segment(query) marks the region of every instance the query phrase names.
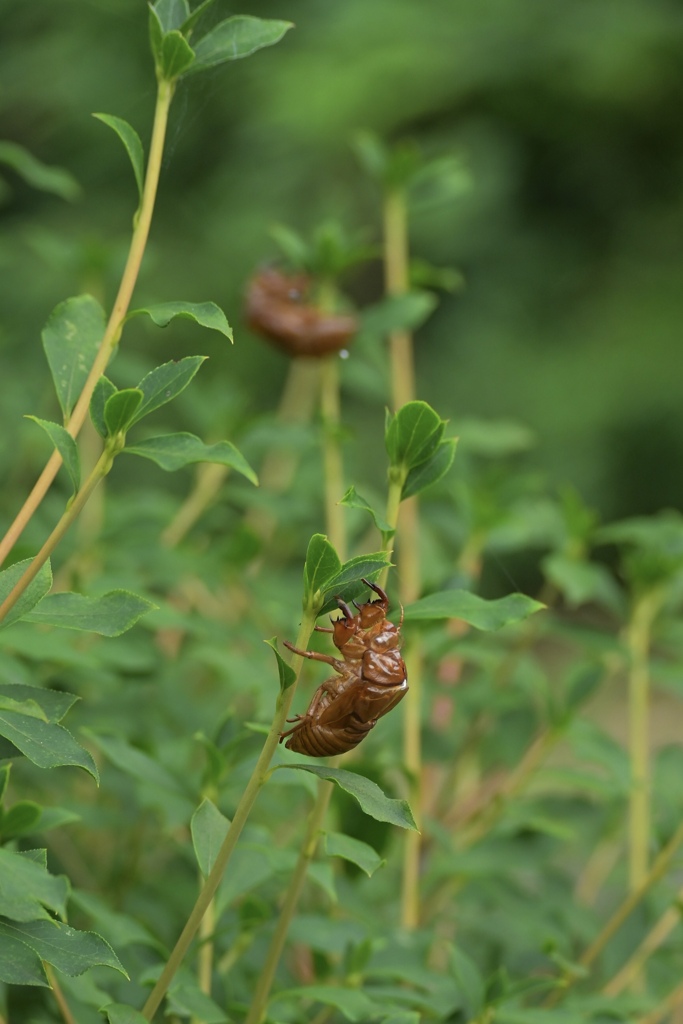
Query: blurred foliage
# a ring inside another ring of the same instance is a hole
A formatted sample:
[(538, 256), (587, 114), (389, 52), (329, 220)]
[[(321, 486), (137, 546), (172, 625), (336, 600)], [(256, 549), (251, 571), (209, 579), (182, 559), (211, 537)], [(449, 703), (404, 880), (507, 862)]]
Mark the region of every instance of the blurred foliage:
[[(624, 896), (627, 805), (633, 779), (619, 714), (635, 662), (650, 664), (661, 708), (653, 766), (650, 853), (666, 848), (680, 828), (680, 752), (682, 528), (678, 512), (646, 516), (683, 499), (675, 463), (683, 445), (675, 345), (681, 299), (679, 228), (683, 146), (678, 125), (683, 72), (683, 8), (660, 0), (574, 2), (265, 0), (244, 13), (295, 21), (297, 28), (265, 56), (179, 84), (152, 235), (133, 305), (151, 312), (167, 302), (219, 303), (234, 329), (235, 342), (179, 317), (164, 328), (135, 317), (108, 375), (124, 390), (173, 358), (208, 355), (195, 384), (155, 415), (154, 427), (234, 440), (256, 468), (282, 451), (300, 461), (292, 487), (270, 492), (232, 474), (181, 543), (165, 547), (159, 540), (192, 485), (187, 470), (168, 478), (146, 462), (122, 459), (58, 551), (57, 588), (108, 595), (132, 588), (157, 607), (122, 639), (49, 628), (56, 618), (13, 623), (0, 649), (1, 700), (13, 686), (41, 686), (54, 735), (68, 708), (68, 727), (90, 750), (48, 772), (27, 756), (1, 777), (3, 838), (12, 853), (47, 845), (50, 870), (71, 877), (70, 922), (110, 940), (133, 981), (99, 968), (61, 981), (83, 1024), (94, 1023), (108, 998), (140, 1007), (195, 899), (199, 878), (251, 775), (278, 686), (266, 637), (294, 638), (301, 613), (302, 567), (308, 539), (322, 522), (320, 426), (274, 420), (288, 364), (240, 321), (244, 284), (256, 266), (305, 240), (344, 276), (344, 290), (362, 313), (360, 334), (341, 364), (344, 451), (351, 550), (366, 551), (371, 521), (387, 537), (382, 511), (387, 467), (382, 438), (389, 393), (382, 337), (398, 311), (381, 301), (379, 189), (358, 164), (374, 160), (366, 131), (399, 144), (398, 180), (422, 151), (441, 171), (414, 182), (411, 233), (418, 285), (440, 293), (408, 292), (401, 315), (416, 325), (419, 394), (439, 411), (433, 454), (453, 455), (453, 433), (461, 436), (454, 470), (434, 484), (421, 509), (420, 569), (427, 597), (406, 614), (405, 635), (420, 633), (424, 663), (424, 820), (420, 928), (399, 929), (400, 841), (387, 821), (365, 818), (349, 795), (335, 793), (326, 853), (313, 862), (276, 980), (271, 1020), (364, 1020), (552, 1024), (638, 1019), (680, 984), (681, 936), (677, 930), (646, 965), (647, 987), (602, 992), (651, 928), (680, 898), (676, 870), (651, 890), (591, 970), (576, 962)], [(0, 377), (3, 387), (0, 515), (9, 520), (44, 462), (48, 440), (21, 416), (54, 419), (57, 407), (38, 339), (56, 304), (87, 290), (110, 309), (138, 197), (121, 143), (91, 112), (126, 118), (147, 145), (155, 82), (143, 0), (17, 3), (0, 6), (0, 139), (22, 148), (0, 166)], [(203, 1003), (190, 963), (170, 993), (170, 1012), (207, 1020), (244, 1019), (315, 791), (309, 771), (276, 771), (261, 794), (218, 894), (212, 1005)], [(397, 713), (355, 758), (354, 771), (402, 796), (408, 789)], [(18, 560), (34, 554), (72, 492), (63, 473), (13, 552)], [(516, 606), (455, 597), (463, 585), (494, 596), (520, 588), (559, 610), (521, 622)], [(10, 1010), (37, 1024), (55, 1020), (55, 1007), (31, 984), (10, 995)], [(389, 418), (388, 455), (410, 472), (409, 440)], [(557, 975), (578, 983), (558, 1012), (543, 1006)], [(277, 523), (272, 544), (250, 527), (251, 512), (267, 511)], [(53, 881), (45, 907), (60, 914), (67, 886)], [(83, 432), (80, 455), (86, 464), (94, 439)], [(78, 764), (103, 777), (99, 793)], [(26, 873), (43, 880), (44, 864), (30, 864)], [(631, 517), (602, 529), (599, 520)]]
[[(467, 288), (446, 300), (421, 334), (417, 356), (423, 397), (450, 418), (473, 415), (521, 417), (538, 436), (537, 460), (556, 481), (570, 478), (605, 515), (645, 513), (683, 501), (681, 478), (669, 469), (683, 455), (676, 362), (681, 313), (683, 146), (678, 122), (683, 81), (683, 10), (671, 0), (598, 0), (594, 2), (443, 0), (349, 0), (342, 4), (268, 0), (241, 12), (294, 20), (297, 28), (264, 60), (238, 62), (227, 80), (220, 69), (183, 83), (175, 103), (161, 195), (139, 297), (160, 302), (183, 289), (188, 300), (215, 299), (237, 329), (236, 349), (229, 352), (216, 340), (202, 341), (217, 380), (225, 372), (231, 391), (248, 393), (249, 416), (274, 406), (283, 358), (262, 348), (239, 323), (242, 290), (250, 270), (273, 248), (268, 232), (275, 222), (289, 223), (305, 234), (326, 218), (338, 219), (352, 232), (377, 226), (374, 188), (360, 173), (353, 146), (359, 128), (410, 141), (429, 154), (457, 153), (471, 177), (471, 190), (452, 203), (424, 205), (412, 224), (415, 255), (462, 270)], [(48, 313), (62, 297), (86, 289), (110, 299), (134, 202), (133, 181), (117, 143), (89, 114), (100, 109), (126, 118), (145, 138), (153, 97), (143, 0), (14, 3), (4, 0), (0, 41), (0, 138), (20, 144), (45, 163), (61, 165), (77, 176), (85, 195), (72, 205), (35, 191), (10, 171), (1, 213), (0, 360), (19, 369), (26, 384), (3, 402), (9, 416), (47, 400), (40, 377), (29, 372), (33, 344)], [(369, 263), (348, 281), (360, 306), (378, 297), (379, 270)], [(176, 327), (154, 343), (156, 363), (182, 349), (182, 332)], [(359, 436), (374, 417), (361, 406), (353, 410)], [(187, 411), (189, 429), (201, 429), (199, 408)], [(26, 464), (31, 463), (30, 441), (22, 439)], [(207, 19), (226, 16), (219, 3)]]

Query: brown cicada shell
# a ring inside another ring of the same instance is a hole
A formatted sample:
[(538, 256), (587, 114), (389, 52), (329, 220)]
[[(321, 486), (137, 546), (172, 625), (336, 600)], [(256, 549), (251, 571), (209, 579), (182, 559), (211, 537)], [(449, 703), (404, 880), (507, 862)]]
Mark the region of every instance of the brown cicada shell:
[(265, 336), (290, 355), (320, 357), (339, 351), (348, 344), (357, 331), (358, 325), (356, 317), (350, 314), (325, 313), (310, 301), (311, 281), (305, 274), (286, 274), (274, 268), (266, 268), (255, 274), (248, 284), (246, 296), (246, 321), (252, 329)]
[(362, 580), (378, 595), (378, 599), (356, 607), (356, 614), (341, 600), (337, 599), (343, 617), (333, 620), (332, 629), (316, 627), (318, 631), (331, 633), (335, 645), (341, 653), (343, 660), (315, 652), (299, 650), (288, 642), (284, 643), (291, 651), (304, 657), (331, 665), (338, 675), (323, 682), (316, 691), (305, 714), (288, 720), (297, 723), (289, 730), (281, 734), (281, 741), (289, 736), (286, 746), (293, 751), (315, 757), (340, 754), (352, 749), (373, 729), (379, 718), (388, 713), (403, 697), (408, 690), (406, 667), (399, 650), (402, 640), (400, 631), (402, 622), (397, 626), (386, 619), (389, 603), (386, 594), (378, 585)]

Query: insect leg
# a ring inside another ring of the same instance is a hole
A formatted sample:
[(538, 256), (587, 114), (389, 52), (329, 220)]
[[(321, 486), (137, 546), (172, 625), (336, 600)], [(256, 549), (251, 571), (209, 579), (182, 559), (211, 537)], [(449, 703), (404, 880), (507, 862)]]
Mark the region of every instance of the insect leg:
[(336, 671), (341, 673), (346, 671), (344, 663), (334, 657), (313, 651), (306, 651), (298, 649), (294, 645), (287, 641), (282, 641), (289, 650), (298, 655), (309, 659), (323, 662), (332, 666)]
[(324, 696), (330, 694), (334, 697), (338, 692), (338, 686), (335, 678), (330, 678), (322, 683), (315, 692), (312, 698), (305, 715), (296, 714), (293, 718), (287, 719), (287, 723), (295, 723), (290, 730), (280, 733), (280, 741), (301, 729), (306, 721), (310, 721), (317, 713), (318, 708)]
[[(306, 716), (297, 716), (298, 719), (301, 719), (292, 728), (286, 731), (281, 732), (279, 738), (280, 743), (287, 737), (295, 733), (302, 727), (303, 721)], [(289, 722), (293, 721), (293, 719), (286, 720)]]

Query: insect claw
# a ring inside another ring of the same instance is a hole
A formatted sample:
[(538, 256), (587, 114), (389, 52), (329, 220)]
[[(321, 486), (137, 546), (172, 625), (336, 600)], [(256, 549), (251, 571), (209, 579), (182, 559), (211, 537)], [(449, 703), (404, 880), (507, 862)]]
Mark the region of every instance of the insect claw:
[(353, 605), (357, 608), (356, 609), (360, 611), (361, 606), (354, 600), (352, 600)]
[(340, 609), (343, 613), (345, 618), (349, 620), (354, 617), (349, 607), (340, 597), (336, 596), (335, 598)]
[(362, 582), (378, 595), (381, 601), (388, 603), (388, 596), (384, 590), (376, 584), (371, 582), (363, 577), (361, 581)]

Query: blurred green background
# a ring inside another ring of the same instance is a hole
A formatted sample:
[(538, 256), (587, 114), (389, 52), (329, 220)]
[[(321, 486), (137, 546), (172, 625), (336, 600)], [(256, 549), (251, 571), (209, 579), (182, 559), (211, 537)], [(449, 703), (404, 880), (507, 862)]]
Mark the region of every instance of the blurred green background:
[[(466, 194), (416, 213), (411, 224), (415, 255), (462, 270), (466, 287), (443, 300), (417, 339), (420, 394), (445, 417), (514, 418), (533, 428), (538, 444), (528, 459), (554, 482), (572, 481), (605, 518), (683, 505), (683, 356), (679, 353), (683, 298), (683, 5), (669, 0), (263, 0), (234, 7), (216, 0), (215, 21), (234, 12), (293, 20), (297, 27), (277, 46), (181, 85), (174, 107), (151, 244), (134, 304), (171, 299), (218, 301), (236, 330), (233, 350), (215, 334), (176, 324), (161, 332), (137, 322), (126, 331), (119, 367), (125, 383), (167, 357), (203, 352), (212, 358), (184, 411), (187, 428), (206, 435), (220, 412), (228, 425), (255, 418), (278, 403), (285, 359), (249, 334), (241, 319), (243, 284), (254, 267), (277, 252), (267, 232), (275, 221), (305, 233), (328, 217), (378, 238), (378, 196), (359, 168), (350, 142), (356, 130), (369, 127), (387, 140), (414, 139), (427, 154), (459, 153), (472, 183)], [(28, 412), (55, 418), (55, 405), (40, 345), (40, 330), (55, 304), (87, 289), (109, 304), (116, 288), (137, 196), (125, 153), (112, 132), (89, 115), (96, 110), (123, 116), (148, 140), (155, 89), (144, 0), (3, 0), (0, 4), (0, 138), (20, 143), (45, 162), (66, 167), (82, 185), (82, 197), (71, 203), (33, 189), (8, 169), (0, 209), (0, 378), (3, 384), (0, 471), (8, 515), (16, 506), (13, 487), (30, 483), (45, 451), (37, 430), (19, 418)], [(379, 298), (382, 268), (372, 262), (354, 274), (348, 288), (359, 306)], [(369, 407), (352, 387), (346, 414), (361, 441), (366, 423), (381, 423), (381, 402)]]

